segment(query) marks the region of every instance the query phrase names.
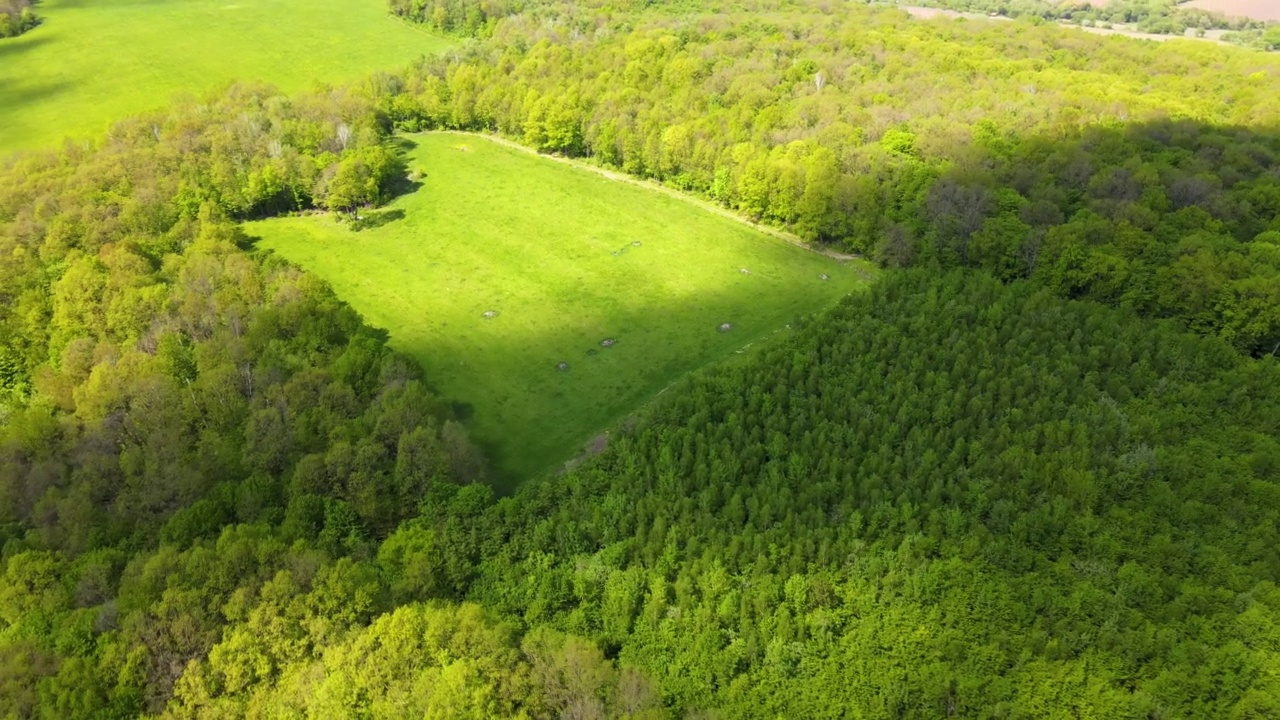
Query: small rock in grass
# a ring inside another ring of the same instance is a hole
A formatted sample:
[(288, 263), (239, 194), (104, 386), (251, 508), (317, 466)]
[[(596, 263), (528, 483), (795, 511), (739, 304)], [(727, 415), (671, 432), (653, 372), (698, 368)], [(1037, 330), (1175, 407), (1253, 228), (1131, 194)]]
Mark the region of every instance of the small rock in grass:
[(556, 369), (561, 372), (567, 372), (569, 369), (569, 364), (563, 361), (556, 364)]
[(744, 275), (747, 275), (752, 274), (750, 270), (746, 268), (740, 268), (740, 273)]
[(823, 281), (826, 281), (830, 279), (828, 275), (824, 273), (819, 275), (819, 279)]
[(599, 343), (603, 347), (610, 347), (616, 344), (617, 340), (613, 338), (606, 338)]
[(718, 326), (718, 332), (724, 333), (730, 331), (732, 327), (731, 323), (723, 323)]
[(489, 310), (483, 313), (483, 317), (486, 319), (492, 319), (498, 316), (499, 312), (495, 310)]

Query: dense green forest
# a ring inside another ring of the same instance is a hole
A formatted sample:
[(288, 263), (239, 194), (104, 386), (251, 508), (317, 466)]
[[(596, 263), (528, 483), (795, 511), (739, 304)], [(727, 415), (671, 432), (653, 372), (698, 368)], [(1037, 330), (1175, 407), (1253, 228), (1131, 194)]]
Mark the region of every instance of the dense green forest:
[(19, 35), (37, 25), (41, 21), (34, 11), (32, 0), (0, 0), (0, 39)]
[(985, 276), (916, 272), (892, 277), (748, 363), (708, 373), (640, 421), (595, 465), (558, 483), (535, 485), (491, 511), (506, 542), (480, 562), (470, 596), (534, 623), (550, 617), (650, 671), (677, 704), (713, 704), (730, 716), (837, 717), (1044, 716), (1073, 707), (1081, 717), (1265, 717), (1280, 708), (1276, 534), (1280, 463), (1277, 363), (1244, 360), (1218, 340), (1203, 340), (1088, 303), (1065, 303), (1023, 282), (1006, 288)]
[[(0, 718), (429, 717), (433, 718), (892, 717), (1268, 718), (1280, 713), (1280, 145), (1280, 61), (1265, 55), (1189, 42), (1157, 46), (1024, 23), (919, 23), (896, 11), (773, 2), (703, 15), (700, 5), (458, 3), (397, 7), (402, 15), (476, 37), (460, 50), (355, 84), (291, 97), (251, 84), (120, 123), (101, 141), (0, 160)], [(437, 128), (484, 130), (668, 184), (828, 246), (869, 254), (891, 269), (874, 287), (734, 361), (690, 377), (613, 430), (607, 448), (565, 475), (530, 478), (510, 496), (498, 498), (450, 400), (322, 283), (251, 245), (236, 221), (296, 211), (350, 213), (408, 189), (392, 133)]]

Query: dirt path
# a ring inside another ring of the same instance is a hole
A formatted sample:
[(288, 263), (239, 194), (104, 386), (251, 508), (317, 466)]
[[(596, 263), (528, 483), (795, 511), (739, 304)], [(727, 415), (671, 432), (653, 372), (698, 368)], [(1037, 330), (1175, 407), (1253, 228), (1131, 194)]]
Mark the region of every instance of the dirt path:
[(583, 161), (558, 155), (544, 154), (514, 141), (495, 134), (463, 131), (437, 130), (430, 133), (475, 137), (479, 137), (503, 146), (574, 167), (600, 175), (614, 181), (621, 182), (645, 188), (693, 205), (707, 211), (750, 227), (758, 231), (807, 250), (823, 255), (839, 262), (865, 259), (859, 255), (842, 253), (808, 243), (790, 232), (756, 222), (716, 204), (653, 181), (638, 178)]

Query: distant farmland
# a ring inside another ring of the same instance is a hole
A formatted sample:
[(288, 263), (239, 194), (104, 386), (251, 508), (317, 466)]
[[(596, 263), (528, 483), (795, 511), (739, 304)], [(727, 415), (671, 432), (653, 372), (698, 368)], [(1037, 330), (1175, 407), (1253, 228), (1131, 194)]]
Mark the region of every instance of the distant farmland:
[(1220, 12), (1230, 16), (1247, 17), (1260, 20), (1280, 21), (1280, 3), (1275, 0), (1192, 0), (1192, 2), (1186, 3), (1185, 7)]

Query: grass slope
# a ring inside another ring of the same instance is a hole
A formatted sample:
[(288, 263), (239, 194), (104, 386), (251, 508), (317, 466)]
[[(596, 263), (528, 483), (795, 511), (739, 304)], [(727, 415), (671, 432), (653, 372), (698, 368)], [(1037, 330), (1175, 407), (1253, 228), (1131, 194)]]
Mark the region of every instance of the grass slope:
[[(279, 218), (253, 224), (247, 229), (268, 247), (324, 278), (372, 324), (390, 331), (392, 345), (415, 356), (444, 395), (471, 407), (470, 431), (495, 460), (503, 482), (525, 479), (570, 458), (584, 443), (692, 369), (726, 356), (783, 327), (795, 316), (822, 309), (865, 284), (866, 264), (842, 265), (675, 198), (471, 136), (433, 133), (418, 137), (409, 162), (428, 171), (421, 188), (380, 212), (391, 222), (357, 232), (330, 217)], [(613, 347), (600, 346), (605, 338), (617, 339)]]
[(165, 105), (176, 92), (203, 92), (236, 80), (268, 81), (287, 91), (303, 90), (316, 81), (337, 82), (405, 63), (445, 47), (448, 41), (388, 16), (385, 0), (264, 0), (257, 2), (222, 0), (49, 0), (39, 5), (44, 24), (18, 38), (0, 41), (0, 154), (54, 144), (66, 136), (88, 136), (101, 132), (114, 120)]

